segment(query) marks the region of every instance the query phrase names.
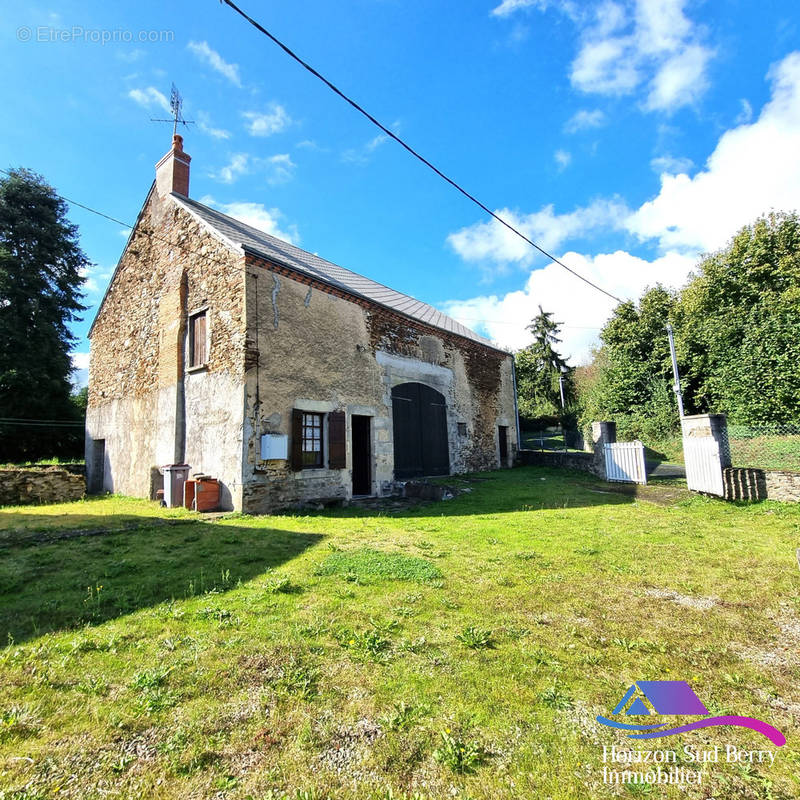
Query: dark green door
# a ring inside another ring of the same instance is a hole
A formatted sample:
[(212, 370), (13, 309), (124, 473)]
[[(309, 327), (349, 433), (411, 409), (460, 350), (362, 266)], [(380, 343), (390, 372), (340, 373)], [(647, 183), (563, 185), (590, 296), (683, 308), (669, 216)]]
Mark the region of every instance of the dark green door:
[(450, 473), (447, 427), (446, 403), (443, 394), (421, 383), (406, 383), (396, 386), (392, 391), (395, 478), (400, 479), (422, 476), (445, 475)]

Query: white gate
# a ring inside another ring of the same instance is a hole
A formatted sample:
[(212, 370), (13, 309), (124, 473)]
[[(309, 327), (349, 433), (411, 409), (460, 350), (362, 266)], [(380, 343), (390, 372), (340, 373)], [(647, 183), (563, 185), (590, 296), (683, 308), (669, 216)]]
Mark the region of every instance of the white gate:
[(604, 447), (606, 479), (610, 481), (646, 484), (647, 480), (644, 453), (644, 446), (640, 440), (630, 442), (606, 443)]
[(716, 439), (706, 436), (691, 436), (683, 435), (683, 445), (687, 484), (689, 489), (720, 496), (724, 496), (724, 491), (720, 445)]

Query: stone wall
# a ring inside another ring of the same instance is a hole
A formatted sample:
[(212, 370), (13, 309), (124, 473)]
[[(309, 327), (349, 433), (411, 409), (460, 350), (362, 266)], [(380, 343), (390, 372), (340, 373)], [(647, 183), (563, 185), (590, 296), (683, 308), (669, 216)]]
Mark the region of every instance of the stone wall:
[[(193, 471), (208, 473), (222, 481), (222, 508), (239, 508), (241, 492), (242, 430), (246, 339), (244, 300), (244, 258), (209, 233), (197, 219), (167, 196), (161, 197), (152, 189), (127, 244), (91, 332), (91, 350), (87, 426), (87, 461), (89, 484), (109, 491), (148, 497), (151, 487), (151, 468), (165, 464), (187, 462)], [(201, 308), (207, 308), (207, 364), (199, 369), (185, 370), (188, 347), (186, 315)], [(93, 441), (105, 441), (101, 483), (94, 478)]]
[(756, 500), (769, 499), (787, 502), (800, 502), (800, 473), (796, 472), (757, 469), (749, 468), (727, 468), (722, 471), (725, 491), (725, 500)]
[[(506, 466), (511, 466), (517, 448), (511, 356), (411, 320), (253, 256), (248, 256), (246, 299), (249, 332), (245, 426), (244, 509), (257, 513), (318, 499), (345, 498), (352, 494), (351, 416), (355, 414), (371, 417), (372, 492), (380, 495), (392, 490), (394, 464), (391, 390), (404, 382), (421, 382), (439, 391), (446, 399), (450, 463), (453, 473), (500, 467), (498, 426), (508, 426), (509, 457)], [(347, 468), (291, 470), (287, 460), (260, 462), (259, 439), (264, 432), (290, 436), (291, 412), (294, 408), (323, 413), (346, 411)], [(459, 422), (466, 426), (467, 435), (459, 434)]]
[(0, 469), (0, 505), (20, 505), (67, 502), (81, 499), (85, 494), (85, 478), (70, 465), (70, 469), (55, 466)]
[(521, 450), (519, 454), (519, 462), (524, 465), (543, 466), (579, 470), (603, 477), (603, 470), (598, 470), (593, 453), (543, 451)]

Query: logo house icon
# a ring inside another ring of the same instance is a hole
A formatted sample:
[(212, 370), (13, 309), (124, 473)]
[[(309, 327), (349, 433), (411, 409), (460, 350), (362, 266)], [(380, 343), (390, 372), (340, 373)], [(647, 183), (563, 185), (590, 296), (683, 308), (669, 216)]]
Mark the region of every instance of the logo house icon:
[(660, 716), (701, 716), (705, 718), (669, 729), (669, 722), (659, 722), (652, 724), (637, 724), (615, 720), (599, 715), (596, 720), (604, 725), (627, 731), (630, 738), (642, 739), (657, 738), (702, 728), (729, 725), (749, 728), (762, 734), (776, 746), (782, 746), (787, 742), (782, 733), (772, 726), (754, 718), (728, 715), (713, 717), (686, 681), (637, 681), (628, 690), (612, 711), (612, 715), (621, 715), (625, 717)]

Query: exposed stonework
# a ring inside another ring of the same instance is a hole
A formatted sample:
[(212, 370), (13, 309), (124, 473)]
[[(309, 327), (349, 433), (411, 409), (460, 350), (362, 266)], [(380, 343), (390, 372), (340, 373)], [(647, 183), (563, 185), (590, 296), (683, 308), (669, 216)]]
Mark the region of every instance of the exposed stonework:
[[(444, 428), (450, 473), (511, 466), (516, 454), (516, 415), (511, 358), (429, 307), (423, 316), (408, 316), (317, 272), (307, 273), (280, 262), (284, 244), (274, 240), (277, 262), (231, 241), (240, 223), (209, 219), (210, 209), (168, 192), (188, 190), (188, 157), (176, 146), (159, 164), (157, 186), (149, 194), (92, 329), (87, 442), (90, 487), (148, 497), (158, 482), (158, 466), (186, 462), (192, 472), (204, 472), (220, 480), (222, 507), (261, 513), (304, 503), (347, 499), (353, 495), (353, 416), (363, 441), (367, 417), (369, 442), (361, 463), (368, 457), (368, 489), (373, 496), (390, 492), (395, 480), (392, 389), (404, 383), (419, 383), (437, 392), (430, 408), (446, 410), (437, 433), (444, 454)], [(292, 418), (301, 411), (323, 415), (323, 467), (293, 469), (285, 447), (293, 438)], [(207, 360), (199, 367), (190, 366), (191, 319), (205, 313)], [(267, 433), (269, 442), (284, 442), (283, 456), (262, 458), (262, 437)], [(339, 440), (336, 458), (327, 459), (331, 424)], [(505, 434), (507, 449), (501, 465), (501, 434)], [(432, 313), (442, 327), (427, 324)]]
[[(376, 495), (389, 491), (393, 481), (393, 432), (391, 388), (403, 382), (421, 382), (445, 395), (448, 411), (448, 441), (452, 473), (500, 467), (497, 425), (509, 426), (509, 467), (516, 451), (515, 425), (510, 356), (363, 302), (354, 302), (339, 291), (320, 286), (309, 288), (309, 280), (290, 275), (265, 260), (248, 256), (247, 303), (250, 336), (245, 431), (244, 510), (260, 512), (287, 507), (314, 499), (348, 498), (352, 493), (350, 416), (354, 413), (371, 417), (372, 490)], [(347, 414), (347, 469), (309, 469), (294, 473), (286, 461), (259, 461), (259, 437), (266, 432), (290, 436), (290, 415), (293, 408), (326, 413), (343, 409)], [(468, 425), (468, 436), (458, 435), (459, 421)], [(275, 293), (275, 273), (280, 273), (280, 290)]]
[[(170, 199), (151, 191), (123, 254), (91, 333), (91, 352), (87, 424), (87, 454), (91, 440), (106, 440), (105, 490), (149, 497), (151, 467), (185, 461), (195, 470), (214, 474), (224, 483), (225, 506), (235, 508), (241, 489), (241, 416), (245, 367), (244, 256), (232, 251)], [(186, 314), (208, 306), (208, 363), (200, 370), (186, 371)]]
[(725, 499), (732, 500), (756, 500), (769, 499), (787, 502), (800, 502), (800, 473), (796, 472), (747, 468), (727, 468), (722, 471), (725, 490)]
[(593, 453), (581, 453), (522, 450), (519, 453), (519, 462), (525, 465), (553, 467), (571, 469), (587, 472), (604, 478), (603, 470), (598, 470)]
[(53, 466), (51, 467), (0, 469), (0, 505), (19, 505), (67, 502), (82, 499), (86, 489), (84, 476), (63, 468)]

